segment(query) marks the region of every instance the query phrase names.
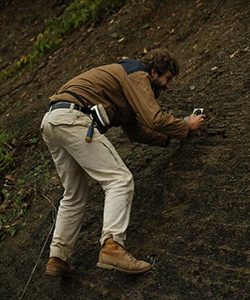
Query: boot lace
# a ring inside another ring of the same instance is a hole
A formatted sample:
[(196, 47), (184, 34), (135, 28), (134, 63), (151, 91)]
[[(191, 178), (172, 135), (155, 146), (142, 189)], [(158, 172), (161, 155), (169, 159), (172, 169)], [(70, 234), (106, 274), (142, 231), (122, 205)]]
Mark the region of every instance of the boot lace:
[(130, 262), (136, 262), (137, 260), (132, 256), (134, 255), (130, 254), (126, 249), (125, 252), (128, 257)]

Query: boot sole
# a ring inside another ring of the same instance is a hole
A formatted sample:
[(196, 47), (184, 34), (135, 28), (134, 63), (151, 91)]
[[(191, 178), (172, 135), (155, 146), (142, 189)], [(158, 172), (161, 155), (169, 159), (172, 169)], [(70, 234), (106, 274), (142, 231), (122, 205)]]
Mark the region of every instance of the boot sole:
[(45, 272), (46, 277), (47, 276), (56, 278), (57, 277), (62, 277), (62, 274), (60, 272), (46, 271)]
[(112, 270), (116, 270), (127, 273), (132, 274), (141, 274), (146, 272), (152, 269), (153, 267), (153, 265), (150, 265), (149, 267), (142, 270), (132, 270), (122, 269), (116, 266), (108, 264), (98, 262), (97, 265), (99, 267), (105, 269)]
[(73, 276), (75, 272), (76, 271), (68, 272), (70, 273), (65, 273), (61, 271), (51, 270), (46, 270), (45, 273), (46, 276), (57, 278), (61, 277), (64, 278), (69, 278)]

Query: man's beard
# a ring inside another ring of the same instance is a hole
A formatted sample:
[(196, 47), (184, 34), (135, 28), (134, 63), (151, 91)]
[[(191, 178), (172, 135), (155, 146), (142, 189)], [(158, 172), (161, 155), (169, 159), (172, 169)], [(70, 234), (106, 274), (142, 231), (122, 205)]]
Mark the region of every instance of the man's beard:
[(157, 81), (158, 80), (152, 79), (151, 80), (151, 86), (154, 93), (154, 97), (156, 98), (160, 98), (159, 97), (161, 93), (162, 89), (159, 85)]

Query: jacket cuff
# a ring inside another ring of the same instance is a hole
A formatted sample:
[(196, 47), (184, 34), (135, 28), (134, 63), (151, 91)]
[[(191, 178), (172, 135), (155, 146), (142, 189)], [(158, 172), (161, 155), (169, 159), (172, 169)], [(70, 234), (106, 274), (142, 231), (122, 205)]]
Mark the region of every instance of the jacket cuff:
[(169, 146), (170, 142), (170, 137), (168, 136), (165, 142), (165, 147)]

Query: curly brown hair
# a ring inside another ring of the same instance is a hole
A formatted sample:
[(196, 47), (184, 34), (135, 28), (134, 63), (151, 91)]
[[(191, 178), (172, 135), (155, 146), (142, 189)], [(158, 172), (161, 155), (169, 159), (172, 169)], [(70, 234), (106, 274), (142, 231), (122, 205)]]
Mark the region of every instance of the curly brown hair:
[(141, 58), (141, 62), (145, 64), (147, 72), (149, 72), (153, 69), (159, 74), (157, 75), (162, 75), (166, 73), (167, 70), (170, 70), (173, 76), (177, 76), (179, 74), (180, 70), (178, 63), (174, 57), (170, 54), (168, 52), (165, 48), (157, 48), (159, 49), (155, 49), (148, 52)]

